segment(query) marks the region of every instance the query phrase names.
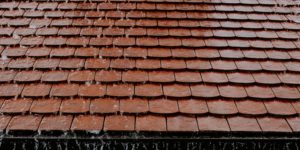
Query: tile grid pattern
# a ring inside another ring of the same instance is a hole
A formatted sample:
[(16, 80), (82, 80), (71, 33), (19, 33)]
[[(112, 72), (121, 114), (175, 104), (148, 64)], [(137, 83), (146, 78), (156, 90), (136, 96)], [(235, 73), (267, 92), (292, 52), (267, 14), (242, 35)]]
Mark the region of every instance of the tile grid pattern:
[(82, 0), (52, 0), (34, 0), (28, 1), (17, 0), (0, 3), (0, 66), (0, 75), (0, 130), (96, 130), (119, 131), (182, 131), (186, 132), (197, 131), (299, 132), (300, 128), (300, 40), (300, 29), (299, 2), (292, 0), (127, 0), (118, 1), (92, 0), (91, 2)]

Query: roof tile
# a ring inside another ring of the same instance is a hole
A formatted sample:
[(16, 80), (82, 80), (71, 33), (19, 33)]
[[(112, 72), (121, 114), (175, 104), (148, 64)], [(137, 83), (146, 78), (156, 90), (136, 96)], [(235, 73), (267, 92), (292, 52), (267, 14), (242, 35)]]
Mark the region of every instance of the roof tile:
[(147, 115), (145, 116), (140, 116), (136, 117), (136, 130), (139, 131), (153, 131), (158, 132), (156, 131), (162, 132), (160, 131), (165, 131), (167, 130), (166, 123), (166, 118), (162, 116)]
[(197, 125), (197, 121), (195, 117), (179, 116), (173, 116), (171, 117), (167, 117), (167, 130), (170, 131), (178, 131), (176, 132), (185, 131), (197, 131), (199, 130)]
[(41, 116), (28, 115), (26, 116), (16, 116), (12, 118), (7, 128), (10, 130), (23, 130), (36, 131), (38, 128), (42, 118)]
[(100, 116), (88, 115), (80, 115), (75, 117), (72, 123), (71, 130), (80, 131), (98, 131), (102, 130), (103, 127), (104, 117)]
[(106, 116), (104, 124), (104, 130), (107, 131), (133, 131), (135, 128), (135, 117), (133, 116), (125, 116), (114, 115), (110, 116)]
[(249, 132), (250, 131), (254, 132), (261, 131), (260, 126), (258, 124), (257, 120), (255, 118), (245, 117), (231, 117), (227, 119), (230, 127), (231, 131), (245, 131)]
[(279, 118), (263, 117), (265, 118), (259, 118), (257, 119), (260, 126), (264, 132), (290, 132), (292, 131), (287, 122), (285, 119)]
[(44, 131), (65, 131), (70, 130), (71, 125), (72, 123), (73, 117), (69, 115), (60, 115), (62, 116), (54, 115), (50, 115), (52, 116), (47, 116), (43, 117), (43, 118), (40, 124), (39, 129), (39, 130)]
[(230, 130), (227, 120), (225, 118), (209, 116), (203, 116), (201, 117), (197, 117), (198, 126), (200, 131), (230, 131)]

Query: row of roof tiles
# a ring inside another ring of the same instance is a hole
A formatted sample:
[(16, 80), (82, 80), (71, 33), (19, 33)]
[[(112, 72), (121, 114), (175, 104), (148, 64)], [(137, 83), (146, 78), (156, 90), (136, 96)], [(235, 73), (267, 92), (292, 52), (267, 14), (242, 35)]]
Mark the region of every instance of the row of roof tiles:
[(224, 83), (225, 84), (245, 84), (268, 85), (275, 85), (279, 84), (292, 85), (300, 85), (300, 78), (298, 74), (292, 73), (255, 73), (231, 72), (227, 73), (219, 72), (186, 72), (178, 71), (180, 72), (166, 71), (111, 71), (107, 70), (97, 71), (91, 71), (87, 70), (79, 71), (45, 71), (47, 72), (39, 71), (21, 71), (19, 72), (11, 70), (9, 71), (0, 71), (0, 82), (5, 83), (32, 83), (37, 82), (52, 83), (63, 82), (74, 83), (99, 82), (103, 83), (110, 82), (143, 83), (151, 82), (156, 83), (199, 83), (203, 83), (207, 84), (211, 83), (220, 84)]
[[(288, 13), (290, 14), (285, 16), (281, 15), (275, 15), (283, 19), (282, 20), (276, 19), (271, 15), (267, 18), (268, 14), (263, 14), (267, 12), (234, 12), (230, 11), (210, 12), (201, 12), (179, 11), (173, 10), (165, 11), (167, 10), (161, 11), (143, 11), (145, 10), (139, 11), (138, 10), (132, 11), (110, 11), (112, 10), (106, 11), (51, 11), (45, 12), (41, 11), (23, 10), (7, 10), (5, 11), (0, 9), (0, 16), (5, 17), (11, 18), (20, 17), (44, 17), (44, 15), (48, 15), (45, 17), (54, 18), (59, 18), (63, 17), (68, 18), (77, 18), (81, 17), (92, 18), (103, 18), (101, 17), (110, 18), (148, 18), (163, 19), (161, 18), (170, 19), (202, 19), (200, 20), (207, 19), (221, 19), (244, 20), (252, 20), (254, 21), (271, 20), (283, 22), (288, 20), (293, 21), (298, 21), (298, 16), (293, 14), (297, 11), (289, 8), (286, 9), (290, 11), (277, 12), (275, 8), (274, 12), (279, 13)], [(266, 13), (273, 13), (272, 11)]]
[[(66, 18), (62, 19), (42, 19), (36, 20), (36, 23), (41, 22), (38, 26), (33, 26), (30, 28), (37, 28), (44, 27), (43, 23), (47, 25), (47, 22), (51, 21), (49, 27), (74, 26), (89, 27), (87, 26), (104, 27), (118, 26), (121, 27), (133, 27), (131, 26), (140, 27), (159, 27), (166, 28), (164, 27), (173, 28), (177, 27), (186, 28), (213, 28), (236, 29), (248, 29), (255, 30), (259, 29), (280, 30), (299, 30), (300, 28), (297, 24), (290, 22), (284, 21), (286, 22), (280, 22), (276, 21), (282, 17), (274, 15), (269, 17), (275, 21), (262, 21), (257, 22), (249, 21), (240, 21), (218, 20), (220, 21), (214, 20), (200, 20), (202, 21), (194, 20), (174, 20), (167, 19), (169, 20), (160, 19), (162, 20), (149, 19), (129, 20), (125, 19), (123, 20), (101, 19), (94, 20), (92, 19), (70, 19)], [(31, 21), (36, 19), (26, 18), (17, 18), (13, 19), (7, 18), (0, 18), (0, 25), (4, 26), (17, 27), (29, 27), (25, 30), (31, 31), (32, 29), (29, 28)]]
[(264, 61), (242, 60), (203, 60), (181, 60), (183, 59), (175, 60), (167, 60), (147, 59), (143, 60), (127, 59), (112, 59), (111, 61), (106, 59), (82, 59), (78, 58), (60, 59), (45, 59), (23, 58), (16, 59), (5, 59), (0, 60), (0, 67), (4, 69), (4, 68), (13, 69), (28, 69), (32, 68), (39, 69), (53, 69), (57, 68), (64, 69), (102, 69), (106, 68), (121, 69), (135, 69), (133, 68), (142, 69), (158, 69), (179, 70), (183, 69), (200, 70), (208, 70), (212, 69), (216, 71), (238, 71), (236, 70), (245, 71), (268, 71), (281, 72), (285, 71), (298, 72), (300, 71), (300, 63), (297, 61), (282, 62), (265, 60)]
[(178, 132), (183, 131), (185, 132), (190, 131), (236, 131), (259, 132), (299, 132), (299, 127), (300, 121), (299, 117), (295, 117), (283, 119), (283, 118), (262, 117), (258, 118), (240, 117), (235, 117), (221, 118), (209, 116), (198, 117), (178, 116), (172, 116), (168, 117), (148, 115), (142, 116), (127, 116), (113, 115), (107, 116), (85, 115), (73, 116), (69, 115), (55, 116), (26, 115), (24, 116), (0, 116), (1, 122), (0, 126), (2, 130), (21, 130), (38, 131), (36, 130), (45, 131), (65, 131), (69, 130), (82, 131), (102, 131), (100, 130), (109, 131), (157, 131), (161, 132), (168, 131), (174, 131)]
[[(115, 2), (120, 6), (136, 5), (135, 3), (140, 4), (138, 5), (144, 4), (140, 2), (151, 2), (147, 5), (161, 6), (170, 5), (176, 8), (177, 5), (197, 5), (195, 6), (200, 5), (196, 3), (201, 3), (203, 6), (203, 3), (208, 4), (212, 4), (216, 5), (221, 4), (228, 4), (233, 5), (231, 4), (248, 5), (258, 5), (262, 6), (266, 5), (268, 6), (272, 5), (283, 6), (292, 6), (300, 4), (296, 1), (290, 0), (216, 0), (212, 1), (208, 0), (163, 0), (121, 0), (110, 0), (108, 3), (107, 0), (95, 0), (92, 2), (98, 2), (96, 3), (103, 2), (98, 5), (94, 3), (88, 3), (87, 4), (85, 0), (71, 0), (67, 3), (56, 3), (59, 2), (66, 2), (63, 0), (57, 0), (53, 1), (45, 0), (35, 0), (37, 1), (29, 2), (20, 2), (16, 1), (10, 2), (3, 2), (0, 6), (0, 8), (4, 8), (8, 9), (13, 8), (26, 8), (30, 9), (35, 8), (43, 10), (46, 9), (55, 9), (55, 8), (71, 10), (76, 8), (83, 9), (94, 9), (98, 6), (99, 7), (103, 7), (103, 9), (113, 8), (117, 8)], [(129, 3), (124, 3), (126, 2), (131, 2)], [(161, 2), (163, 3), (165, 4), (161, 4)], [(176, 4), (176, 6), (172, 5)], [(40, 3), (43, 2), (45, 3)]]
[(108, 96), (123, 97), (139, 96), (144, 97), (161, 97), (161, 96), (178, 98), (191, 97), (213, 98), (217, 97), (228, 98), (236, 98), (241, 99), (245, 98), (272, 99), (276, 98), (283, 99), (300, 99), (300, 93), (298, 87), (278, 86), (274, 87), (260, 86), (248, 86), (226, 85), (220, 85), (220, 86), (201, 84), (192, 85), (172, 84), (168, 85), (150, 84), (143, 84), (134, 86), (133, 84), (114, 84), (110, 85), (100, 84), (89, 84), (85, 85), (71, 84), (57, 84), (53, 85), (49, 84), (31, 84), (26, 86), (19, 84), (2, 84), (0, 87), (0, 97), (13, 97), (17, 96), (32, 97), (44, 97), (48, 96), (61, 97), (70, 97), (74, 96), (91, 97), (102, 97), (106, 95)]
[(211, 47), (226, 48), (230, 47), (235, 48), (257, 48), (270, 49), (274, 48), (279, 49), (296, 49), (300, 47), (300, 41), (273, 40), (268, 41), (264, 40), (254, 40), (224, 39), (214, 38), (206, 39), (184, 38), (162, 38), (146, 37), (134, 38), (120, 37), (116, 38), (102, 37), (95, 37), (91, 38), (85, 37), (72, 37), (68, 38), (60, 37), (46, 37), (39, 36), (35, 37), (28, 37), (20, 38), (8, 37), (4, 37), (0, 38), (0, 45), (11, 46), (17, 45), (26, 46), (37, 46), (41, 45), (48, 46), (65, 46), (63, 45), (72, 46), (80, 46), (84, 47), (89, 46), (127, 46), (125, 47), (132, 46), (153, 47), (157, 46), (168, 47), (189, 47), (193, 48), (198, 47)]
[(79, 99), (74, 99), (21, 99), (9, 99), (0, 101), (1, 107), (0, 112), (6, 114), (28, 114), (26, 113), (35, 114), (87, 114), (140, 114), (151, 114), (172, 115), (176, 114), (197, 115), (202, 115), (209, 114), (213, 116), (232, 116), (230, 115), (246, 116), (296, 116), (300, 114), (300, 102), (298, 101), (291, 102), (278, 100), (267, 101), (243, 100), (226, 100), (214, 99), (210, 100), (196, 99), (183, 99), (179, 100), (161, 99), (151, 99), (151, 100), (135, 98), (131, 99), (119, 99), (105, 98), (89, 100), (91, 99)]
[[(22, 28), (4, 27), (0, 29), (0, 35), (7, 36), (56, 36), (56, 35), (65, 37), (70, 36), (108, 36), (125, 36), (134, 37), (138, 36), (161, 37), (190, 37), (205, 38), (232, 38), (263, 39), (267, 39), (298, 40), (300, 37), (300, 32), (292, 31), (276, 31), (256, 30), (258, 31), (240, 29), (236, 30), (226, 29), (228, 30), (220, 29), (198, 29), (176, 28), (167, 29), (161, 28), (127, 28), (111, 27), (107, 28), (95, 27), (89, 27), (81, 28), (77, 27), (59, 28), (41, 28), (37, 29), (33, 28)], [(30, 25), (37, 27), (34, 23)]]
[[(282, 50), (268, 49), (264, 50), (258, 49), (245, 49), (241, 50), (237, 49), (229, 49), (197, 48), (196, 49), (192, 48), (138, 48), (134, 47), (126, 48), (82, 48), (70, 48), (72, 47), (64, 48), (36, 47), (32, 48), (28, 47), (0, 47), (0, 52), (2, 56), (11, 57), (49, 57), (53, 58), (66, 57), (103, 57), (107, 58), (111, 57), (114, 58), (118, 57), (139, 58), (178, 58), (184, 58), (215, 59), (241, 59), (245, 60), (249, 59), (290, 60), (294, 59), (299, 60), (300, 58), (300, 52), (297, 50)], [(100, 61), (102, 60), (91, 59), (87, 59), (88, 62), (93, 61)], [(103, 61), (110, 61), (110, 58)], [(148, 61), (154, 61), (153, 59)]]

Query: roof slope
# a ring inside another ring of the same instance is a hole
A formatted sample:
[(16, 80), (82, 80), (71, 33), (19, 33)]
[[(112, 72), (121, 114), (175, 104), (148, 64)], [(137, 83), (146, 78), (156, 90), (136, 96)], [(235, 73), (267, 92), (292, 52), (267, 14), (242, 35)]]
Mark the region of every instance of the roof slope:
[(102, 0), (70, 0), (66, 2), (62, 0), (35, 0), (30, 2), (23, 0), (16, 0), (12, 2), (0, 2), (0, 50), (1, 54), (0, 65), (0, 93), (1, 103), (0, 130), (95, 130), (118, 131), (236, 131), (263, 132), (300, 132), (300, 127), (300, 40), (300, 32), (299, 1), (285, 0), (123, 0), (106, 1)]

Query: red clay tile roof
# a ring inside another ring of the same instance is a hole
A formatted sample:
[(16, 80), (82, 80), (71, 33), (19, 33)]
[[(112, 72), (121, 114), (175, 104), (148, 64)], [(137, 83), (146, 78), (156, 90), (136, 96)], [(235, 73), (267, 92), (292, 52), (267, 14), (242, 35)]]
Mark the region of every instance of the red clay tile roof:
[(33, 1), (16, 0), (0, 3), (0, 51), (1, 55), (0, 64), (0, 105), (0, 130), (57, 130), (158, 131), (189, 131), (262, 132), (300, 132), (300, 40), (300, 30), (299, 1), (290, 0), (107, 0), (33, 0)]

